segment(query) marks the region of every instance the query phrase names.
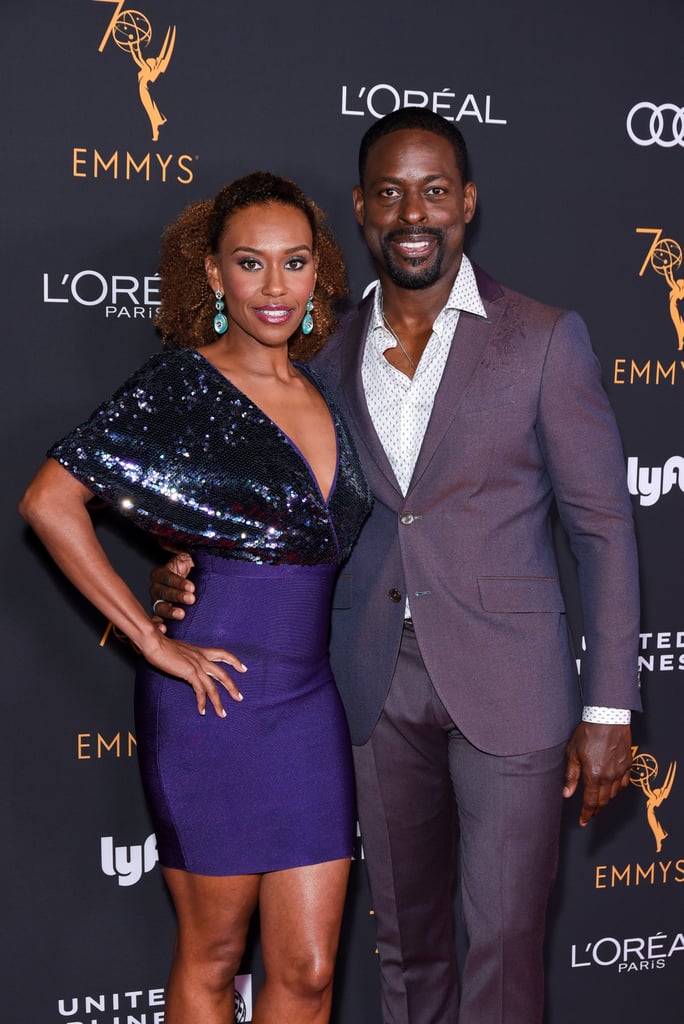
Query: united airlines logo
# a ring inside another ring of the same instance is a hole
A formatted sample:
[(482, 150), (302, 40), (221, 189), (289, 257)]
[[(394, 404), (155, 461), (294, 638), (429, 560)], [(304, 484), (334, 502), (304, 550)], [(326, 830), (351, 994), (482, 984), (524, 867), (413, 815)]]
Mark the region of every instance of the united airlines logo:
[(176, 37), (176, 27), (168, 27), (162, 44), (156, 56), (146, 56), (147, 48), (151, 45), (153, 33), (151, 23), (142, 12), (132, 9), (124, 9), (125, 0), (95, 0), (95, 2), (115, 4), (115, 10), (99, 45), (99, 53), (111, 41), (131, 59), (137, 71), (138, 87), (140, 102), (150, 122), (153, 142), (158, 140), (160, 127), (166, 123), (166, 118), (159, 108), (151, 92), (151, 88), (160, 76), (166, 72), (173, 53)]

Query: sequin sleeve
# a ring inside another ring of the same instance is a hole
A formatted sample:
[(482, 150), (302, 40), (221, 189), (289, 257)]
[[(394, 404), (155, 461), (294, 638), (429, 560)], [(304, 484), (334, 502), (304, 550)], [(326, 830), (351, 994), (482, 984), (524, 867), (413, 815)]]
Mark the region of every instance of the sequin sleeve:
[[(186, 460), (191, 456), (183, 436), (188, 434), (189, 421), (198, 401), (197, 384), (179, 370), (179, 362), (174, 352), (155, 354), (81, 424), (49, 449), (47, 454), (58, 461), (95, 495), (133, 520), (144, 529), (160, 532), (175, 519), (174, 509), (181, 511), (190, 528), (194, 512), (200, 511), (201, 503), (182, 489), (187, 476)], [(193, 466), (193, 475), (200, 469)], [(195, 423), (193, 436), (199, 424)]]
[(97, 496), (141, 528), (174, 545), (207, 550), (222, 556), (257, 562), (311, 564), (345, 559), (367, 509), (366, 483), (340, 416), (334, 411), (339, 449), (337, 480), (331, 500), (325, 503), (305, 461), (278, 427), (195, 350), (170, 350), (153, 356), (80, 425), (47, 452)]

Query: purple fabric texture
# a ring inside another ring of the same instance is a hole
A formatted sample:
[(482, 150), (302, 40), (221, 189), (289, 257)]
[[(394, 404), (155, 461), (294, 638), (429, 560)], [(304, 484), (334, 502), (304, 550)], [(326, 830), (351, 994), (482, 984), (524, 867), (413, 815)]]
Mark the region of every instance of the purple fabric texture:
[(260, 873), (351, 856), (355, 816), (353, 779), (347, 722), (330, 670), (327, 653), (330, 598), (335, 566), (261, 565), (228, 560), (201, 553), (193, 573), (198, 598), (183, 622), (169, 624), (171, 636), (202, 645), (221, 646), (240, 657), (249, 672), (232, 674), (245, 698), (240, 704), (222, 691), (227, 717), (221, 720), (209, 705), (205, 717), (199, 715), (191, 686), (163, 675), (142, 661), (136, 679), (136, 724), (143, 781), (154, 822), (162, 865), (207, 875)]

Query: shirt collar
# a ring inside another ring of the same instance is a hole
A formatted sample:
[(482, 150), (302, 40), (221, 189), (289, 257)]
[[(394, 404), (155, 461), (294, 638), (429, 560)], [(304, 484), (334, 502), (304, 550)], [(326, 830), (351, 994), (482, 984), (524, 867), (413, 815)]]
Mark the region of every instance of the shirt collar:
[[(486, 319), (487, 315), (479, 291), (472, 264), (467, 256), (463, 253), (460, 267), (446, 303), (436, 319), (435, 325), (447, 311), (452, 310), (464, 311)], [(385, 329), (383, 317), (382, 294), (381, 284), (378, 279), (375, 283), (373, 306), (368, 333), (369, 338), (378, 328)]]

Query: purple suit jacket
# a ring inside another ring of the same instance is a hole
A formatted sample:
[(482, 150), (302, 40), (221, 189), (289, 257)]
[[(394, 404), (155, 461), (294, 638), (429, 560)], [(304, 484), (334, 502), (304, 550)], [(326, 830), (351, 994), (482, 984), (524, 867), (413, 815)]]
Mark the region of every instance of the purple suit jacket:
[(474, 745), (497, 756), (539, 750), (565, 741), (579, 718), (580, 697), (575, 662), (571, 653), (549, 514), (555, 500), (578, 565), (587, 650), (582, 663), (582, 686), (585, 704), (625, 708), (641, 707), (636, 674), (639, 621), (636, 546), (621, 443), (585, 326), (576, 314), (550, 308), (504, 288), (476, 267), (477, 281), (488, 319), (462, 312), (407, 496), (403, 497), (370, 419), (362, 387), (361, 363), (372, 298), (365, 299), (314, 360), (314, 367), (332, 389), (352, 431), (375, 498), (374, 508), (338, 581), (333, 612), (331, 659), (355, 744), (367, 741), (389, 689), (399, 647), (407, 594), (422, 656), (437, 692), (455, 723)]

